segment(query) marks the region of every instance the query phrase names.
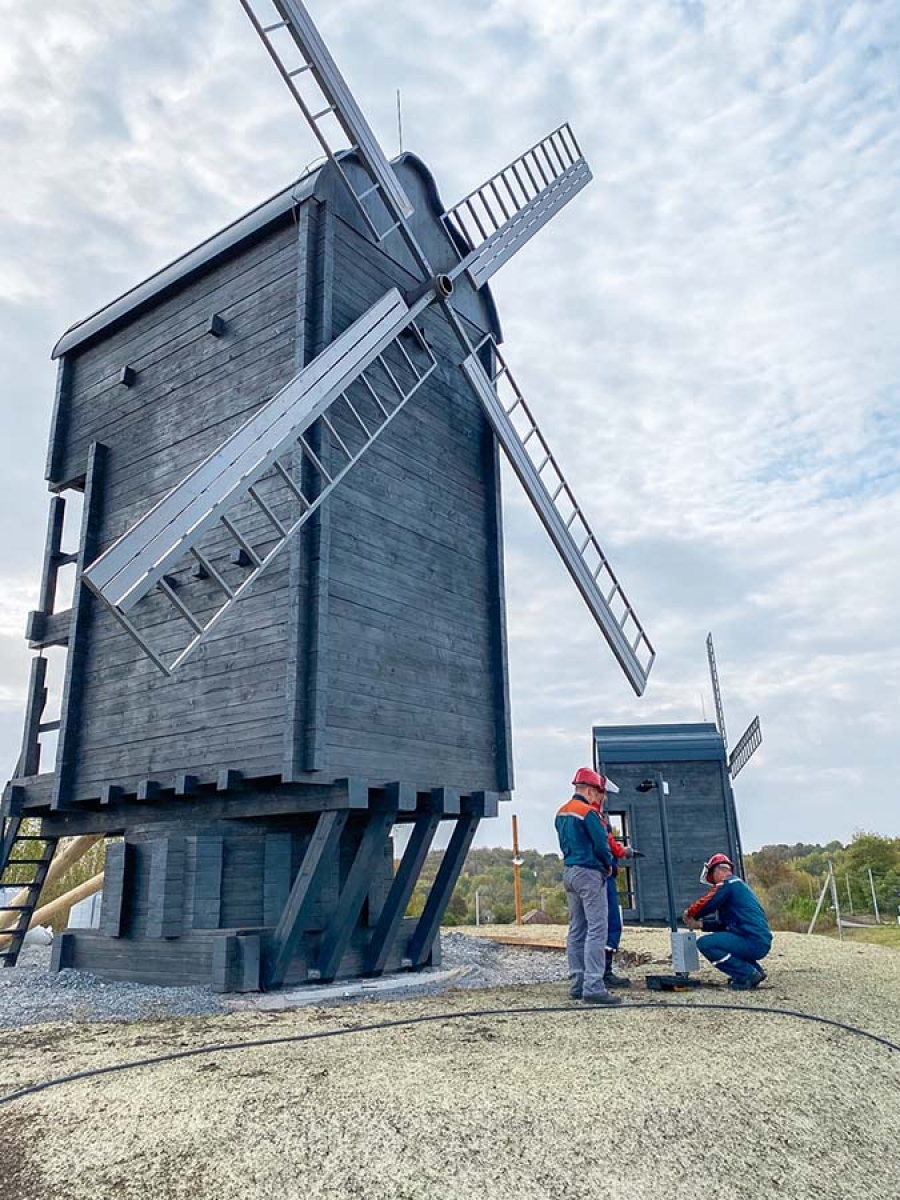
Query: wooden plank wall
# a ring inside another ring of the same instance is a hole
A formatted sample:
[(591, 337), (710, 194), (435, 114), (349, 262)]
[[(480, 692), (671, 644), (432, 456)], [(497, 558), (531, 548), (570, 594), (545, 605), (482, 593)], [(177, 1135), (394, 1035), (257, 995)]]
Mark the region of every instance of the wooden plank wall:
[[(74, 353), (66, 373), (67, 410), (57, 418), (58, 441), (51, 454), (57, 482), (83, 474), (88, 446), (100, 439), (108, 448), (102, 520), (96, 536), (103, 551), (288, 380), (296, 369), (298, 279), (305, 279), (307, 246), (291, 216), (280, 226), (93, 345)], [(78, 757), (65, 800), (94, 797), (105, 782), (128, 786), (155, 777), (167, 787), (176, 770), (213, 780), (226, 767), (260, 775), (279, 775), (283, 764), (283, 727), (288, 703), (285, 674), (290, 613), (288, 581), (290, 562), (287, 554), (271, 568), (203, 650), (172, 679), (164, 678), (108, 613), (96, 604), (83, 647)], [(225, 317), (225, 335), (213, 338), (207, 330), (213, 312)], [(295, 609), (306, 582), (296, 568), (292, 583)], [(125, 388), (118, 377), (126, 364), (137, 372), (134, 385)]]
[(670, 785), (667, 812), (677, 914), (706, 890), (698, 878), (702, 864), (712, 854), (720, 851), (734, 854), (734, 847), (719, 763), (712, 760), (692, 762), (680, 761), (653, 764), (608, 764), (609, 773), (621, 790), (620, 795), (611, 797), (610, 809), (628, 812), (633, 845), (646, 856), (634, 862), (637, 899), (637, 921), (668, 921), (668, 908), (658, 804), (655, 790), (646, 794), (636, 793), (636, 784), (660, 771)]
[[(403, 779), (421, 787), (445, 783), (463, 789), (505, 790), (509, 786), (508, 701), (504, 667), (505, 632), (502, 604), (502, 560), (498, 548), (498, 469), (494, 440), (481, 409), (458, 370), (461, 349), (441, 312), (431, 309), (421, 321), (439, 362), (439, 368), (332, 496), (328, 599), (327, 756), (330, 771), (381, 779)], [(338, 335), (393, 284), (408, 291), (415, 279), (338, 215), (334, 233), (333, 334)], [(429, 256), (448, 253), (435, 222)], [(418, 187), (417, 213), (426, 203), (420, 180), (404, 178), (404, 186)], [(468, 327), (475, 339), (488, 327), (483, 313), (482, 328)]]
[[(307, 772), (473, 790), (507, 791), (512, 783), (497, 446), (480, 407), (457, 368), (463, 353), (439, 310), (429, 310), (422, 322), (441, 365), (289, 550), (279, 558), (174, 679), (165, 679), (101, 605), (93, 605), (88, 628), (79, 640), (79, 750), (59, 803), (91, 799), (110, 783), (129, 792), (148, 779), (170, 788), (179, 772), (209, 783), (230, 767), (246, 776), (302, 779)], [(98, 439), (108, 448), (102, 519), (95, 532), (99, 552), (114, 541), (309, 360), (394, 285), (409, 290), (417, 278), (362, 234), (325, 187), (285, 221), (67, 361), (51, 457), (56, 486), (83, 474), (88, 446)], [(418, 171), (407, 168), (404, 183), (416, 193), (418, 227), (437, 270), (455, 261)], [(483, 301), (472, 292), (462, 298), (473, 340), (490, 324)], [(159, 615), (160, 650), (179, 621)], [(225, 318), (224, 337), (207, 332), (213, 312)], [(125, 366), (135, 371), (132, 387), (119, 382)], [(266, 520), (257, 513), (256, 548)]]

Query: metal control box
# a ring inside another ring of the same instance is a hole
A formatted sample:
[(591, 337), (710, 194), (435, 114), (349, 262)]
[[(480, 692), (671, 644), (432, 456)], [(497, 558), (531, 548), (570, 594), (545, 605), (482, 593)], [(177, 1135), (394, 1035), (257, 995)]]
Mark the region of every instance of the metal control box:
[(673, 968), (676, 973), (684, 974), (699, 970), (700, 965), (695, 932), (691, 930), (679, 930), (671, 932), (671, 945)]

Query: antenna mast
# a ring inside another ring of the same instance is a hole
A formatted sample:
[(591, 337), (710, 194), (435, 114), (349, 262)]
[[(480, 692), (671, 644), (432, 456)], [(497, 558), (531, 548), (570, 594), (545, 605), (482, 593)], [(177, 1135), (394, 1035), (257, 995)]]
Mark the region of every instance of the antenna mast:
[(401, 90), (398, 88), (396, 92), (398, 130), (399, 154), (403, 153), (402, 111), (401, 106)]

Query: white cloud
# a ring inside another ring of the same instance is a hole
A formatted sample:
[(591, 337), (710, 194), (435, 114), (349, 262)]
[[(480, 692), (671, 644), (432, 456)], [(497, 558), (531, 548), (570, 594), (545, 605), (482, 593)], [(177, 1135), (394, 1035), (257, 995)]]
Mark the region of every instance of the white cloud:
[[(596, 180), (497, 277), (495, 289), (513, 369), (660, 654), (645, 699), (634, 699), (511, 477), (506, 482), (508, 601), (519, 809), (524, 842), (552, 847), (552, 811), (564, 797), (572, 768), (590, 755), (590, 723), (694, 720), (713, 710), (706, 674), (704, 635), (714, 629), (732, 741), (759, 710), (765, 743), (736, 785), (746, 843), (844, 838), (859, 824), (898, 834), (895, 796), (900, 672), (896, 628), (900, 502), (900, 344), (895, 334), (900, 295), (900, 127), (897, 94), (900, 13), (890, 0), (653, 3), (649, 0), (466, 0), (452, 7), (393, 0), (309, 4), (384, 146), (397, 150), (395, 88), (402, 88), (405, 145), (428, 159), (448, 205), (562, 120), (571, 120)], [(71, 0), (62, 12), (1, 0), (0, 127), (6, 175), (0, 210), (4, 440), (10, 461), (4, 479), (4, 555), (0, 563), (3, 708), (23, 694), (28, 657), (18, 642), (44, 538), (43, 448), (54, 389), (47, 353), (62, 330), (283, 185), (318, 151), (237, 4), (162, 0), (121, 8), (94, 0)]]

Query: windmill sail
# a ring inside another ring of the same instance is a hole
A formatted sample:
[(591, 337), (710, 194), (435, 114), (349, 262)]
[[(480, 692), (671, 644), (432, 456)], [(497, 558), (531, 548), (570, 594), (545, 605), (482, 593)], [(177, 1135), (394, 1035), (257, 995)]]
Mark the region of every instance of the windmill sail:
[(728, 745), (723, 706), (719, 682), (715, 655), (711, 631), (707, 637), (707, 652), (716, 711), (718, 729), (722, 737), (725, 748), (727, 751)]
[[(362, 215), (377, 239), (381, 240), (414, 212), (414, 207), (398, 180), (370, 127), (301, 0), (239, 0), (325, 153), (340, 172)], [(357, 193), (336, 157), (337, 150), (346, 148), (335, 145), (334, 123), (339, 126), (371, 179), (371, 187)], [(366, 199), (376, 193), (387, 211), (389, 224), (378, 224)]]
[(444, 225), (455, 235), (455, 243), (473, 247), (450, 274), (452, 278), (465, 271), (475, 287), (479, 288), (527, 241), (591, 180), (592, 175), (568, 124), (563, 124), (443, 214)]
[(750, 724), (735, 746), (729, 758), (729, 770), (733, 780), (740, 772), (761, 744), (762, 736), (759, 716), (756, 716)]
[[(240, 597), (343, 478), (435, 368), (436, 360), (413, 320), (430, 297), (410, 309), (396, 290), (391, 291), (303, 370), (102, 555), (82, 573), (84, 579), (165, 672), (173, 671)], [(192, 631), (188, 645), (168, 666), (127, 617), (158, 586)], [(211, 615), (199, 618), (173, 585), (170, 575), (189, 554), (202, 579), (214, 581), (221, 598)], [(234, 588), (201, 548), (203, 537), (222, 525), (253, 570)], [(235, 522), (234, 513), (242, 505), (262, 514), (272, 544), (261, 554)], [(306, 434), (320, 420), (337, 449), (338, 465), (329, 471)], [(289, 459), (298, 447), (316, 481), (312, 492), (293, 476)], [(264, 498), (260, 484), (265, 479), (281, 488), (280, 504)], [(339, 433), (334, 420), (338, 415), (355, 429), (355, 440)], [(285, 498), (300, 510), (287, 519), (283, 515)]]
[[(474, 353), (462, 365), (519, 479), (636, 694), (642, 694), (656, 653), (562, 474), (505, 362), (494, 346), (494, 353), (499, 369), (492, 379)], [(507, 405), (498, 392), (498, 384), (513, 401)]]

